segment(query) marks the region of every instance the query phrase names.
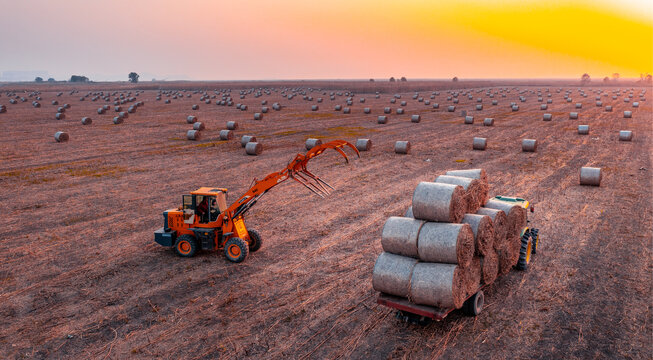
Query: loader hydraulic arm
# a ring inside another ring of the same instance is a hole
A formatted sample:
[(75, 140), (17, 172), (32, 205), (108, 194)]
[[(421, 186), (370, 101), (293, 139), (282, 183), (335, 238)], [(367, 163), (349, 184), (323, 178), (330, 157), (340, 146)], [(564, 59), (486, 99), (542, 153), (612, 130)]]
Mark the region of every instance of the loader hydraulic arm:
[(341, 140), (336, 140), (321, 145), (315, 146), (304, 155), (298, 154), (294, 159), (290, 161), (286, 168), (280, 171), (268, 174), (263, 180), (254, 180), (253, 184), (248, 191), (244, 194), (225, 211), (225, 215), (232, 219), (242, 215), (247, 211), (268, 191), (275, 186), (290, 178), (298, 182), (320, 197), (324, 197), (330, 194), (329, 189), (335, 189), (327, 183), (315, 175), (309, 172), (306, 167), (309, 160), (325, 151), (327, 149), (334, 149), (344, 157), (347, 163), (348, 159), (342, 148), (347, 146), (354, 150), (360, 158), (360, 153), (351, 143)]

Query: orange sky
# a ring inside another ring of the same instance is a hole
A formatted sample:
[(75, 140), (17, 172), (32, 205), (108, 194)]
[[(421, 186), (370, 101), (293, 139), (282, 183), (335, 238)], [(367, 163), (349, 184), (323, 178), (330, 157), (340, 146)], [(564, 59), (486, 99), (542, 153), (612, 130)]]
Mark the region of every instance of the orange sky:
[(586, 71), (596, 80), (617, 72), (623, 77), (639, 77), (640, 73), (653, 73), (653, 6), (642, 0), (602, 1), (534, 1), (526, 0), (479, 1), (475, 0), (449, 1), (407, 0), (403, 1), (353, 0), (308, 1), (302, 0), (235, 0), (231, 1), (169, 0), (56, 1), (44, 0), (19, 1), (0, 0), (0, 72), (11, 70), (46, 70), (56, 79), (67, 79), (72, 74), (88, 75), (92, 80), (126, 80), (128, 72), (135, 71), (142, 75), (141, 80), (186, 78), (196, 80), (365, 78), (383, 78), (403, 76), (410, 78), (481, 78), (578, 77)]

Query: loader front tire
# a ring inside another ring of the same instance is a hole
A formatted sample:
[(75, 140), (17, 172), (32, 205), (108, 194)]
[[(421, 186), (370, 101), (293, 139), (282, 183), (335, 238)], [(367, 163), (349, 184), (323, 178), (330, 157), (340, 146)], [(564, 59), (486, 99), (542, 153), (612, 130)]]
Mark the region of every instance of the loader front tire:
[(175, 251), (179, 256), (184, 257), (192, 257), (196, 254), (197, 250), (197, 244), (195, 238), (191, 235), (185, 234), (180, 236), (176, 239), (175, 246)]
[(517, 264), (517, 270), (527, 271), (531, 258), (532, 252), (532, 240), (531, 235), (528, 230), (521, 238), (521, 244), (518, 263)]
[(531, 229), (531, 233), (532, 249), (532, 254), (536, 254), (537, 252), (538, 245), (539, 241), (539, 229)]
[(249, 247), (245, 240), (235, 237), (233, 237), (227, 241), (225, 245), (224, 250), (225, 255), (228, 260), (235, 263), (239, 263), (245, 260), (248, 255), (249, 251)]
[(248, 230), (249, 238), (250, 236), (249, 250), (250, 252), (254, 252), (260, 249), (260, 248), (262, 244), (262, 239), (258, 231), (254, 230)]

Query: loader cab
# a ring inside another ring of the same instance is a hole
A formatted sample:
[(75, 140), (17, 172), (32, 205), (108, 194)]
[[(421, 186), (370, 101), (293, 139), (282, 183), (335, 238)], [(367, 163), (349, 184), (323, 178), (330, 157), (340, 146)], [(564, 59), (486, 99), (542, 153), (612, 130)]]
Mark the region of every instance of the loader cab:
[(217, 220), (220, 214), (227, 209), (227, 204), (226, 200), (227, 190), (222, 188), (212, 188), (204, 187), (194, 191), (187, 195), (183, 195), (182, 204), (182, 209), (184, 216), (184, 222), (190, 224), (207, 224)]

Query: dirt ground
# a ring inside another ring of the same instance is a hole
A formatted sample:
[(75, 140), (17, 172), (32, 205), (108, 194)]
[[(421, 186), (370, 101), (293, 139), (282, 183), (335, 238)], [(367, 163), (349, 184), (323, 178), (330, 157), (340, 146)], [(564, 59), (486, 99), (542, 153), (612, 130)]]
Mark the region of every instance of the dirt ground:
[[(388, 102), (394, 93), (384, 90), (376, 100), (371, 85), (355, 94), (350, 115), (334, 111), (335, 104), (345, 105), (346, 83), (334, 101), (320, 91), (309, 92), (310, 82), (300, 85), (315, 100), (283, 99), (278, 91), (256, 98), (251, 94), (240, 100), (238, 90), (247, 89), (247, 83), (232, 85), (234, 102), (248, 104), (247, 111), (200, 102), (197, 92), (165, 105), (151, 88), (136, 97), (145, 104), (120, 125), (113, 125), (113, 107), (103, 116), (95, 112), (105, 101), (78, 100), (90, 90), (124, 93), (139, 86), (76, 86), (80, 92), (70, 95), (72, 87), (40, 86), (42, 107), (33, 108), (27, 92), (15, 92), (28, 101), (9, 104), (10, 85), (0, 87), (0, 103), (8, 107), (0, 117), (0, 202), (3, 213), (0, 230), (0, 358), (211, 358), (378, 359), (627, 358), (650, 359), (653, 355), (651, 301), (651, 248), (652, 234), (651, 183), (652, 89), (637, 87), (632, 90), (639, 109), (623, 101), (629, 90), (612, 99), (617, 87), (585, 87), (583, 98), (577, 85), (532, 87), (495, 84), (497, 106), (492, 106), (484, 88), (458, 88), (472, 93), (474, 99), (461, 95), (455, 113), (447, 112), (447, 89), (430, 100), (431, 90), (419, 94), (441, 108), (437, 110), (412, 98), (413, 91), (405, 91), (395, 105)], [(399, 322), (391, 309), (378, 305), (371, 283), (372, 267), (381, 250), (380, 233), (387, 216), (403, 214), (419, 181), (430, 181), (447, 170), (484, 167), (490, 180), (490, 195), (510, 195), (530, 199), (536, 206), (530, 223), (540, 229), (540, 248), (527, 272), (512, 271), (487, 288), (484, 312), (474, 318), (456, 311), (443, 321), (421, 326)], [(303, 147), (308, 137), (349, 140), (371, 138), (374, 147), (346, 165), (336, 152), (326, 153), (310, 162), (309, 169), (338, 189), (322, 200), (289, 180), (270, 191), (247, 215), (247, 227), (261, 231), (264, 246), (241, 264), (229, 263), (221, 253), (204, 252), (188, 260), (153, 242), (153, 231), (163, 225), (162, 211), (181, 205), (181, 195), (202, 186), (227, 187), (232, 201), (246, 191), (252, 180), (282, 169)], [(579, 186), (579, 171), (582, 166), (601, 166), (604, 176), (600, 187)], [(207, 127), (200, 142), (186, 141), (187, 115), (196, 115)], [(265, 147), (260, 156), (247, 156), (240, 144), (241, 135), (255, 135)], [(241, 124), (233, 140), (220, 142), (218, 133), (230, 119)], [(410, 140), (413, 149), (408, 156), (393, 153), (396, 140)], [(52, 100), (70, 104), (65, 120), (56, 120)], [(614, 106), (613, 113), (595, 106), (596, 89), (608, 92), (602, 104)], [(521, 152), (521, 139), (538, 139), (536, 153)], [(536, 93), (541, 88), (545, 101), (548, 87), (554, 102), (542, 111)], [(487, 137), (487, 151), (472, 151), (472, 137)], [(260, 122), (252, 119), (266, 99), (271, 111)], [(376, 124), (386, 105), (394, 109), (387, 125)], [(633, 142), (618, 142), (618, 130), (633, 130)], [(69, 132), (70, 142), (55, 143), (55, 131)], [(473, 125), (463, 125), (463, 108), (476, 119)], [(590, 124), (590, 135), (577, 135), (578, 124)], [(395, 113), (402, 99), (408, 102), (403, 116)], [(481, 125), (485, 116), (496, 119), (493, 128)], [(225, 86), (201, 84), (210, 94)], [(317, 112), (309, 111), (319, 97), (325, 98)], [(81, 126), (82, 116), (92, 117), (93, 125)], [(542, 113), (553, 113), (553, 121), (542, 122)], [(633, 110), (633, 119), (623, 119), (623, 110)], [(421, 123), (411, 123), (411, 114), (421, 114)], [(476, 99), (483, 98), (483, 110), (475, 111)], [(271, 109), (273, 101), (285, 106), (280, 112)], [(571, 110), (580, 112), (579, 120), (569, 120)], [(517, 102), (520, 111), (511, 112), (509, 102)], [(562, 100), (568, 88), (572, 103)], [(638, 100), (644, 88), (646, 101)]]

